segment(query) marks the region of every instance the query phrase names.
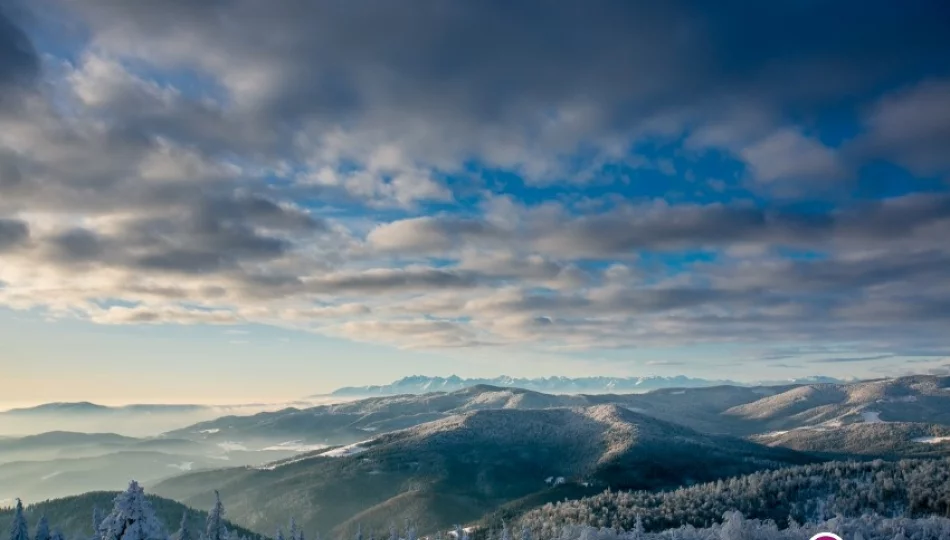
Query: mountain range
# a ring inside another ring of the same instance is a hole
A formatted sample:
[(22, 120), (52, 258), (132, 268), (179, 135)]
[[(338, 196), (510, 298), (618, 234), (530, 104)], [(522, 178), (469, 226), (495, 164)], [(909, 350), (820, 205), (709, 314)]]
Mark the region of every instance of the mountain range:
[(358, 525), (383, 528), (397, 515), (408, 515), (428, 530), (472, 521), (502, 505), (529, 498), (537, 502), (598, 492), (607, 487), (618, 489), (653, 489), (668, 488), (785, 465), (815, 462), (816, 458), (786, 449), (768, 447), (737, 438), (703, 434), (686, 427), (669, 423), (614, 404), (565, 408), (521, 409), (513, 408), (477, 409), (367, 439), (360, 443), (313, 452), (262, 467), (206, 471), (171, 478), (156, 485), (153, 492), (202, 508), (210, 503), (217, 488), (240, 524), (256, 530), (270, 530), (294, 516), (306, 529), (320, 527), (336, 536), (353, 533)]
[[(471, 523), (500, 512), (513, 517), (556, 501), (596, 495), (606, 488), (652, 490), (679, 487), (767, 469), (832, 460), (950, 456), (950, 377), (917, 376), (867, 381), (794, 383), (766, 386), (728, 385), (668, 388), (635, 393), (551, 393), (482, 384), (449, 391), (369, 397), (329, 404), (221, 417), (172, 430), (156, 437), (138, 438), (106, 433), (51, 432), (35, 436), (0, 438), (0, 499), (21, 495), (35, 501), (85, 490), (120, 487), (132, 474), (146, 483), (150, 491), (201, 509), (209, 506), (217, 489), (237, 523), (265, 534), (294, 516), (303, 527), (349, 537), (358, 523), (381, 531), (395, 518), (412, 517), (421, 529), (432, 530), (456, 523)], [(97, 407), (87, 407), (93, 416), (102, 416)]]
[(789, 384), (836, 383), (847, 382), (833, 377), (817, 376), (793, 379), (744, 383), (727, 380), (713, 380), (683, 376), (589, 377), (571, 378), (558, 376), (535, 378), (517, 378), (505, 376), (490, 378), (463, 378), (453, 375), (446, 377), (436, 377), (416, 375), (406, 377), (385, 385), (344, 387), (331, 392), (331, 396), (355, 396), (359, 397), (407, 394), (420, 394), (432, 392), (449, 392), (468, 387), (483, 385), (518, 388), (556, 394), (636, 393), (665, 388), (691, 388), (723, 385), (742, 386), (765, 386)]

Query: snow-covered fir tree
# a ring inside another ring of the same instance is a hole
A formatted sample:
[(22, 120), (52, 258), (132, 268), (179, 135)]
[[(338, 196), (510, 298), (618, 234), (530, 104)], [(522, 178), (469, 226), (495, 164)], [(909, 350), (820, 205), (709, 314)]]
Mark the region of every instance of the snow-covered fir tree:
[(102, 523), (104, 519), (104, 515), (101, 510), (98, 506), (94, 506), (92, 516), (92, 526), (93, 533), (92, 538), (100, 538), (100, 530)]
[(127, 490), (121, 493), (116, 497), (111, 513), (104, 517), (100, 527), (100, 540), (166, 540), (167, 536), (163, 525), (156, 516), (154, 511), (143, 490), (136, 481), (132, 481)]
[(10, 526), (9, 535), (9, 540), (30, 540), (29, 529), (21, 499), (17, 499), (13, 519)]
[(219, 492), (215, 489), (215, 503), (209, 513), (206, 522), (206, 526), (205, 535), (208, 540), (228, 540), (229, 534), (224, 517), (225, 515), (225, 510), (220, 498)]
[(36, 527), (34, 535), (34, 540), (51, 540), (51, 536), (49, 524), (47, 518), (44, 514), (38, 521)]
[(174, 535), (172, 540), (192, 540), (192, 535), (188, 523), (188, 516), (187, 511), (183, 511), (178, 531)]

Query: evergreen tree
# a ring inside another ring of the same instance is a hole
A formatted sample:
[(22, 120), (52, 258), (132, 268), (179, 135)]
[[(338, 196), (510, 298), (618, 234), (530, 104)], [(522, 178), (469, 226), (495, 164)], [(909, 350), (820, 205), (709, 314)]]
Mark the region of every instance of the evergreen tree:
[(17, 498), (14, 516), (10, 526), (9, 535), (9, 540), (30, 540), (29, 530), (21, 500)]
[(156, 516), (154, 511), (143, 490), (136, 481), (132, 481), (126, 491), (118, 495), (115, 499), (112, 512), (103, 519), (100, 529), (100, 539), (105, 540), (167, 540), (163, 525)]
[(44, 514), (37, 523), (34, 538), (36, 540), (51, 540), (51, 537), (48, 520)]
[(294, 517), (293, 516), (290, 518), (289, 531), (290, 540), (298, 540), (298, 535), (299, 533), (297, 525)]
[(398, 534), (395, 526), (394, 525), (390, 525), (389, 532), (389, 540), (399, 540)]
[(65, 536), (59, 528), (55, 529), (53, 533), (52, 532), (51, 540), (65, 540)]
[(356, 540), (363, 540), (363, 535), (362, 530), (361, 523), (358, 523), (357, 531), (356, 536)]
[(208, 515), (206, 522), (206, 528), (205, 535), (208, 540), (228, 540), (229, 535), (224, 518), (225, 512), (223, 505), (220, 498), (219, 492), (215, 489), (215, 503)]
[(275, 540), (285, 540), (285, 537), (283, 531), (281, 527), (278, 527), (275, 537)]
[(175, 535), (173, 540), (192, 540), (191, 533), (188, 524), (187, 511), (183, 511), (179, 529)]
[(98, 506), (94, 506), (93, 511), (92, 519), (93, 529), (93, 533), (92, 538), (100, 538), (100, 530), (104, 517), (102, 512)]

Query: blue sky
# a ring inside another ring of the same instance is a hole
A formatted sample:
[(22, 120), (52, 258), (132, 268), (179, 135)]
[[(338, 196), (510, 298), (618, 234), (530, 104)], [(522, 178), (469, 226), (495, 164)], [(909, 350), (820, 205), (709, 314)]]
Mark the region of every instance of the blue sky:
[[(18, 374), (0, 383), (6, 401), (61, 399), (213, 401), (293, 398), (350, 384), (379, 383), (410, 374), (492, 376), (689, 374), (750, 380), (814, 375), (877, 376), (946, 370), (950, 353), (946, 329), (950, 303), (950, 38), (947, 3), (925, 0), (910, 8), (890, 2), (518, 2), (419, 2), (411, 8), (393, 3), (128, 2), (44, 0), (11, 4), (0, 12), (0, 325), (5, 371)], [(116, 388), (115, 380), (144, 379), (141, 388)]]

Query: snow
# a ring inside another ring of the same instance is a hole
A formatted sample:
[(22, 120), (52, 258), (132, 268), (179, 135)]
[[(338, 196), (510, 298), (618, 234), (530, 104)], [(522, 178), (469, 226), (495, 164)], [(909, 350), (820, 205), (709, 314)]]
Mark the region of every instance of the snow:
[(363, 428), (358, 428), (362, 430), (362, 431), (371, 432), (377, 431), (379, 429), (376, 427), (361, 427)]
[(682, 395), (686, 393), (686, 391), (684, 390), (678, 390), (680, 391), (675, 391), (671, 392), (671, 395)]
[(310, 452), (319, 450), (329, 447), (325, 444), (307, 444), (299, 440), (294, 440), (263, 448), (263, 451), (281, 451), (304, 452)]
[(168, 467), (177, 469), (183, 471), (191, 471), (193, 466), (194, 462), (185, 462), (178, 464), (169, 464)]
[(220, 432), (220, 429), (216, 428), (211, 429), (201, 430), (197, 432), (199, 433), (206, 434), (215, 434)]
[(242, 444), (230, 441), (227, 441), (220, 443), (219, 442), (217, 446), (226, 452), (239, 451), (247, 451), (248, 448)]
[(43, 481), (50, 479), (59, 475), (62, 474), (62, 471), (56, 471), (41, 477), (40, 480)]
[(876, 411), (864, 411), (860, 413), (865, 423), (885, 423), (880, 417), (880, 412)]
[(933, 444), (950, 441), (950, 436), (931, 436), (929, 437), (920, 437), (912, 439), (913, 442)]
[(325, 457), (344, 457), (357, 454), (368, 449), (362, 445), (371, 441), (362, 441), (323, 452), (318, 456)]

